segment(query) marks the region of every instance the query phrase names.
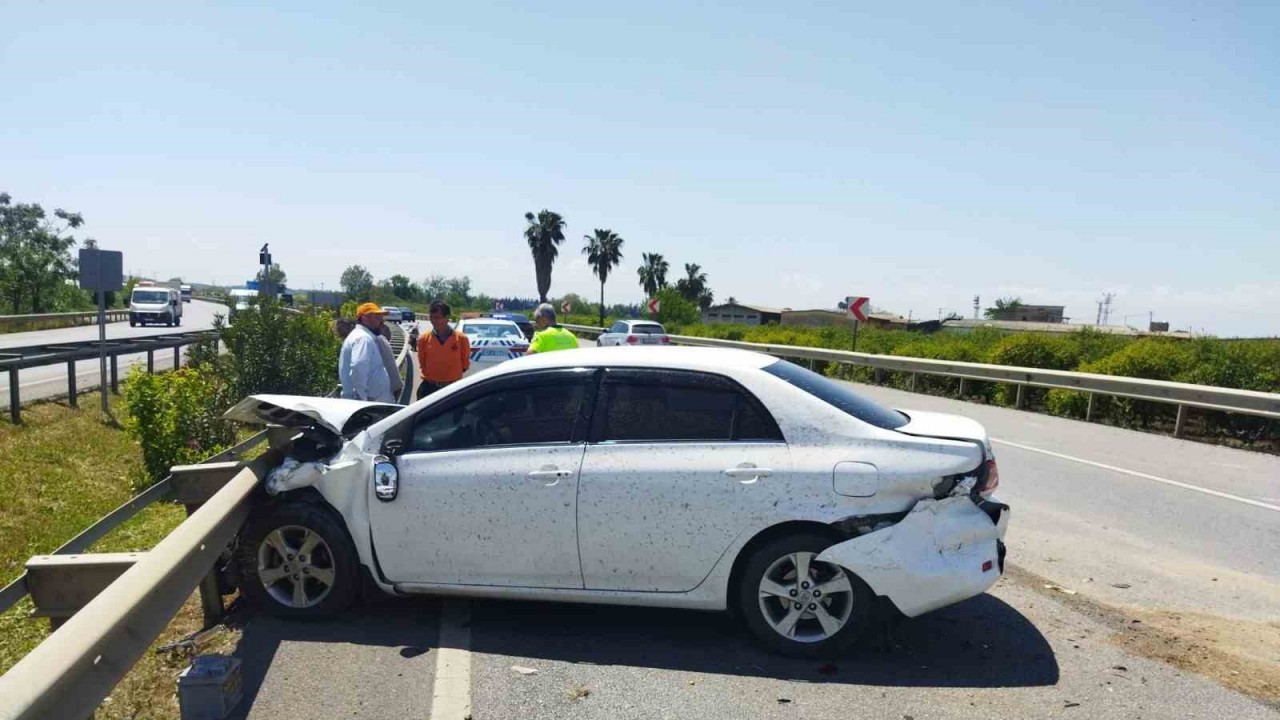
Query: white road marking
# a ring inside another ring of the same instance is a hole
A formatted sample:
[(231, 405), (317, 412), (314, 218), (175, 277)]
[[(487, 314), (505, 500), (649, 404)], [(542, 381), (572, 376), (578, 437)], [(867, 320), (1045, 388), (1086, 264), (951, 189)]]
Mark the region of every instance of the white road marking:
[(1274, 505), (1243, 497), (1206, 488), (1123, 468), (1054, 452), (997, 438), (991, 438), (992, 442), (1046, 455), (1144, 479), (1233, 501), (1273, 511), (1280, 512), (1280, 505)]
[(445, 601), (441, 613), (434, 689), (429, 718), (433, 720), (465, 720), (471, 717), (471, 637), (469, 604), (465, 601)]

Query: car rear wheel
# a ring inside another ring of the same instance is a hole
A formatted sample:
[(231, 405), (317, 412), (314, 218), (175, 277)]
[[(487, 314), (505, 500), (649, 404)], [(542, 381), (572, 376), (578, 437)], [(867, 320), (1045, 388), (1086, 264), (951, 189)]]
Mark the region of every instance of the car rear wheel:
[(251, 516), (241, 533), (236, 553), (240, 591), (251, 603), (269, 614), (288, 619), (318, 619), (331, 616), (347, 608), (356, 596), (359, 582), (358, 555), (342, 523), (327, 507), (305, 502), (293, 502), (264, 507)]
[(859, 577), (837, 565), (817, 561), (815, 557), (832, 544), (830, 538), (817, 533), (800, 533), (771, 541), (755, 551), (747, 560), (738, 589), (738, 610), (748, 628), (758, 641), (774, 652), (797, 657), (826, 657), (847, 650), (863, 636), (872, 620), (873, 592)]

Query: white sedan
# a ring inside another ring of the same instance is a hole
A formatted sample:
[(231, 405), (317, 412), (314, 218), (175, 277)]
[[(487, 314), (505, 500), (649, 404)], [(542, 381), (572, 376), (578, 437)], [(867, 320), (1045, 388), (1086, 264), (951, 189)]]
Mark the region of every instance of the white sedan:
[(877, 596), (912, 617), (984, 592), (1002, 574), (1008, 507), (991, 498), (999, 478), (986, 432), (978, 423), (962, 417), (888, 409), (825, 377), (764, 355), (736, 350), (660, 347), (625, 353), (603, 348), (541, 354), (468, 378), (408, 407), (296, 396), (250, 396), (226, 414), (230, 419), (297, 427), (288, 461), (269, 475), (266, 489), (276, 498), (256, 508), (238, 536), (235, 565), (241, 594), (268, 612), (295, 619), (328, 616), (351, 604), (365, 579), (387, 593), (506, 598), (738, 611), (755, 638), (775, 651), (795, 655), (827, 655), (853, 645), (878, 618)]

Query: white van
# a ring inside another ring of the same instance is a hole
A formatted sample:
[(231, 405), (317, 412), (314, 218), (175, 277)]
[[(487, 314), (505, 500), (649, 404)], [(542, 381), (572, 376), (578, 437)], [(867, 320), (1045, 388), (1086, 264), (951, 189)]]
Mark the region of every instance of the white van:
[(193, 292), (192, 286), (183, 284), (179, 287), (181, 298), (184, 303), (188, 303), (192, 302)]
[(183, 305), (179, 290), (150, 284), (141, 284), (134, 287), (130, 299), (130, 326), (164, 323), (167, 327), (180, 326), (183, 313)]
[(231, 308), (231, 315), (234, 316), (237, 312), (249, 309), (259, 295), (259, 290), (241, 288), (235, 288), (228, 291), (228, 303)]

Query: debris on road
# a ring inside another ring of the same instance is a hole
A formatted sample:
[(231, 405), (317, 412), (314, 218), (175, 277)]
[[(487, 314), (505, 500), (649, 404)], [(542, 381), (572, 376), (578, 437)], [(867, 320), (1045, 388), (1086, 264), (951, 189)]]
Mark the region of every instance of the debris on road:
[(582, 686), (569, 689), (567, 692), (570, 700), (575, 702), (582, 699), (589, 697), (591, 693), (590, 689)]
[(778, 698), (777, 700), (778, 704), (789, 704), (793, 701), (792, 700), (788, 698)]
[(1118, 589), (1128, 589), (1132, 587), (1129, 583), (1112, 583), (1111, 586)]
[(1051, 583), (1046, 583), (1042, 586), (1046, 589), (1053, 590), (1069, 595), (1077, 595), (1076, 591)]
[(1080, 703), (1068, 701), (1064, 701), (1064, 708), (1070, 708), (1079, 707)]
[(511, 669), (516, 672), (522, 675), (533, 675), (538, 673), (538, 669), (520, 666), (512, 666)]

